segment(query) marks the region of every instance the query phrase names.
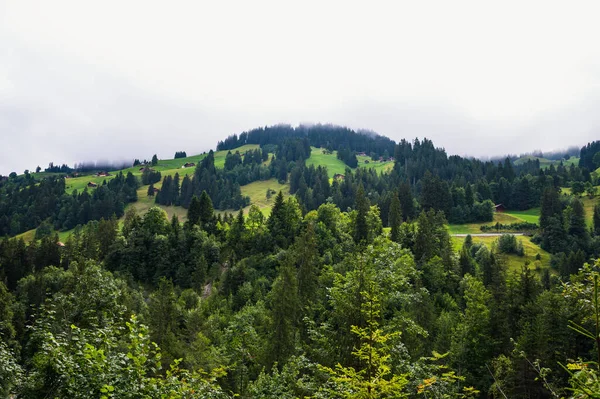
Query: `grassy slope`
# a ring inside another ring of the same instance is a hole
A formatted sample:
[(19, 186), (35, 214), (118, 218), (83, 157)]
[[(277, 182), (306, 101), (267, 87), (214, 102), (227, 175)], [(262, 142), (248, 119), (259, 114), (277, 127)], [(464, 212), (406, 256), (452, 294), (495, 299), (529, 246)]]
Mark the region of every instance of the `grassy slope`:
[[(306, 161), (307, 166), (313, 165), (316, 166), (327, 166), (329, 178), (331, 178), (336, 174), (344, 174), (347, 167), (345, 163), (337, 158), (337, 151), (334, 151), (330, 154), (325, 154), (323, 149), (319, 148), (311, 147), (311, 156)], [(357, 156), (358, 163), (358, 167), (362, 167), (374, 169), (379, 173), (383, 172), (387, 172), (394, 168), (394, 162), (388, 161), (386, 162), (372, 161), (370, 157), (366, 156)]]
[[(522, 236), (517, 239), (522, 241), (525, 251), (525, 255), (521, 257), (512, 254), (508, 255), (500, 255), (505, 259), (509, 271), (520, 271), (521, 266), (523, 266), (526, 260), (530, 261), (532, 266), (534, 263), (536, 254), (541, 254), (541, 260), (542, 268), (549, 268), (551, 255), (532, 242), (529, 237)], [(499, 237), (473, 237), (473, 242), (476, 243), (480, 242), (485, 244), (491, 249), (493, 244)], [(462, 246), (465, 239), (464, 237), (452, 237), (454, 248), (458, 251)]]
[[(151, 166), (155, 171), (160, 171), (163, 177), (169, 175), (174, 176), (177, 172), (182, 179), (184, 176), (194, 174), (195, 167), (187, 168), (181, 168), (185, 163), (190, 162), (197, 163), (204, 158), (206, 154), (191, 156), (186, 158), (159, 160), (156, 166)], [(81, 191), (86, 187), (89, 182), (101, 183), (105, 180), (111, 180), (118, 172), (111, 172), (111, 176), (107, 177), (85, 176), (67, 179), (66, 186), (67, 193), (75, 189)], [(214, 153), (215, 159), (215, 166), (221, 168), (224, 166), (225, 158), (228, 151), (218, 151)], [(121, 170), (125, 174), (131, 171), (133, 175), (140, 177), (142, 173), (140, 170), (142, 165)], [(258, 145), (246, 145), (236, 149), (242, 153), (248, 150), (258, 148)]]
[(337, 158), (337, 151), (335, 151), (331, 154), (325, 154), (323, 149), (319, 148), (311, 147), (311, 153), (310, 157), (306, 161), (306, 165), (308, 166), (312, 165), (317, 166), (326, 166), (328, 170), (328, 174), (331, 179), (335, 174), (344, 174), (347, 166), (344, 162)]
[[(241, 187), (242, 195), (251, 197), (251, 204), (257, 205), (265, 215), (269, 215), (275, 196), (269, 199), (266, 198), (267, 189), (278, 191), (282, 190), (285, 198), (289, 196), (289, 184), (279, 184), (274, 178), (266, 181), (258, 181)], [(183, 164), (190, 162), (198, 164), (207, 154), (200, 154), (184, 158), (159, 160), (153, 169), (161, 172), (162, 177), (173, 176), (177, 173), (182, 177), (186, 175), (193, 175), (195, 168), (182, 168)], [(330, 177), (337, 173), (344, 174), (346, 166), (341, 160), (337, 159), (337, 153), (324, 154), (322, 149), (312, 147), (311, 156), (307, 161), (307, 165), (326, 166)], [(90, 175), (66, 179), (66, 191), (71, 192), (75, 190), (82, 192), (90, 181), (100, 184), (113, 178), (120, 171), (114, 171), (107, 177), (99, 177)], [(138, 188), (138, 201), (127, 206), (133, 207), (142, 215), (151, 207), (155, 206), (154, 197), (147, 197), (148, 185)], [(380, 172), (385, 172), (393, 169), (393, 162), (372, 162), (369, 157), (358, 157), (359, 167), (373, 168)], [(166, 211), (169, 218), (176, 214), (183, 223), (187, 220), (187, 210), (181, 207), (157, 205)], [(219, 168), (224, 167), (227, 151), (216, 151), (215, 156), (215, 166)], [(131, 172), (134, 176), (141, 177), (142, 173), (140, 169), (142, 165), (121, 170), (125, 174)], [(18, 236), (23, 238), (27, 241), (32, 241), (35, 235), (35, 230), (31, 230)], [(258, 148), (258, 145), (246, 145), (233, 150), (243, 154), (245, 151)], [(73, 232), (72, 231), (60, 232), (59, 237), (63, 241)], [(54, 174), (43, 172), (35, 175), (39, 177), (49, 176)], [(160, 188), (163, 181), (155, 184), (155, 187)], [(228, 210), (225, 212), (234, 212), (234, 210)], [(265, 164), (269, 164), (270, 158)], [(249, 207), (243, 210), (248, 211)]]
[[(600, 194), (592, 198), (586, 195), (579, 197), (583, 203), (584, 207), (586, 221), (587, 227), (591, 227), (593, 223), (593, 210), (594, 206), (600, 204)], [(571, 188), (561, 188), (562, 193), (565, 195), (571, 195)], [(600, 193), (600, 186), (596, 186), (598, 193)]]
[(480, 229), (480, 225), (494, 225), (498, 222), (502, 224), (518, 223), (524, 221), (519, 218), (508, 213), (494, 213), (494, 218), (492, 222), (484, 223), (458, 224), (453, 224), (449, 225), (450, 234), (472, 234), (483, 233)]
[[(520, 165), (525, 163), (529, 160), (539, 160), (541, 168), (546, 168), (553, 164), (555, 167), (559, 165), (561, 161), (553, 160), (549, 160), (549, 159), (531, 156), (524, 156), (514, 161), (515, 165)], [(579, 157), (572, 157), (568, 160), (562, 160), (564, 166), (570, 166), (571, 164), (578, 165), (579, 161)]]
[[(267, 199), (266, 194), (268, 189), (273, 189), (277, 194), (280, 190), (285, 198), (289, 197), (289, 184), (281, 184), (275, 179), (271, 179), (264, 181), (257, 181), (241, 187), (242, 195), (249, 196), (252, 204), (257, 205), (266, 216), (270, 215), (270, 210), (274, 202), (276, 194), (272, 194), (271, 198)], [(246, 214), (250, 207), (245, 207), (244, 211)]]
[(375, 169), (379, 173), (386, 173), (392, 170), (394, 166), (394, 162), (388, 161), (384, 162), (376, 161), (372, 161), (370, 157), (366, 156), (357, 156), (358, 162), (359, 167), (363, 167), (371, 169)]
[(506, 211), (505, 214), (509, 215), (526, 222), (539, 224), (540, 208), (534, 208), (524, 211)]

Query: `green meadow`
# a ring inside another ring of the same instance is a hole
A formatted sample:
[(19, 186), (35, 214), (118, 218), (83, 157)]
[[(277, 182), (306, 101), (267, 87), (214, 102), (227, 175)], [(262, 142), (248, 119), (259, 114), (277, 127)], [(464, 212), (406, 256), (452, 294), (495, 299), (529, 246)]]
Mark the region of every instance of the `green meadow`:
[[(541, 257), (539, 269), (550, 268), (550, 264), (551, 254), (545, 251), (531, 241), (530, 237), (524, 236), (520, 236), (516, 239), (522, 242), (525, 252), (524, 256), (520, 256), (512, 254), (498, 254), (505, 261), (509, 272), (519, 272), (526, 261), (529, 261), (532, 269), (536, 269), (536, 255), (539, 253)], [(491, 251), (495, 243), (499, 237), (479, 237), (473, 236), (472, 238), (474, 243), (484, 243)], [(465, 237), (452, 237), (454, 249), (458, 251), (464, 243)]]
[(525, 222), (539, 224), (540, 208), (534, 208), (524, 211), (509, 211), (503, 212), (506, 214)]
[[(315, 166), (327, 166), (329, 178), (333, 178), (334, 174), (345, 174), (345, 171), (348, 166), (344, 162), (337, 158), (337, 151), (333, 151), (332, 153), (328, 154), (325, 149), (313, 147), (311, 147), (311, 155), (306, 161), (307, 166), (313, 165)], [(366, 156), (357, 156), (358, 163), (358, 167), (373, 169), (380, 173), (386, 173), (392, 170), (394, 165), (394, 161), (387, 161), (383, 162), (377, 161), (372, 161), (370, 157)]]
[[(184, 158), (159, 160), (157, 164), (149, 167), (155, 170), (161, 172), (162, 177), (169, 176), (173, 176), (178, 172), (181, 178), (186, 175), (193, 175), (195, 167), (183, 168), (184, 163), (193, 163), (198, 164), (207, 154), (200, 154)], [(74, 190), (81, 191), (86, 188), (89, 182), (93, 182), (97, 184), (102, 184), (104, 180), (111, 180), (119, 171), (110, 172), (111, 176), (105, 177), (98, 177), (93, 175), (89, 175), (73, 178), (66, 179), (66, 189), (68, 193)], [(220, 168), (224, 167), (225, 159), (228, 151), (218, 151), (214, 153), (216, 167)], [(143, 165), (134, 166), (121, 170), (125, 174), (130, 172), (135, 176), (141, 177)], [(238, 151), (242, 154), (249, 150), (258, 148), (258, 145), (243, 145), (232, 152)]]
[(331, 179), (335, 174), (345, 174), (345, 171), (348, 166), (344, 162), (337, 158), (337, 151), (334, 151), (330, 154), (326, 154), (324, 149), (319, 148), (311, 147), (311, 153), (310, 157), (306, 161), (306, 165), (308, 166), (312, 165), (316, 167), (319, 166), (323, 166), (327, 167), (328, 174)]
[[(482, 233), (480, 226), (484, 225), (487, 226), (493, 226), (497, 223), (503, 224), (520, 223), (524, 221), (530, 221), (525, 219), (520, 215), (520, 211), (516, 213), (511, 211), (509, 212), (498, 212), (494, 213), (493, 220), (492, 222), (483, 223), (457, 224), (449, 224), (449, 230), (451, 234), (477, 234)], [(538, 220), (530, 222), (533, 223), (537, 223)], [(539, 219), (539, 208), (537, 218)], [(530, 220), (534, 220), (531, 217)]]
[[(560, 166), (561, 160), (550, 160), (546, 158), (541, 157), (529, 156), (524, 156), (514, 161), (514, 165), (520, 165), (524, 164), (530, 160), (533, 161), (538, 160), (541, 168), (546, 168), (553, 164), (555, 167)], [(571, 165), (579, 165), (579, 157), (572, 157), (567, 160), (562, 160), (563, 165), (567, 167)]]

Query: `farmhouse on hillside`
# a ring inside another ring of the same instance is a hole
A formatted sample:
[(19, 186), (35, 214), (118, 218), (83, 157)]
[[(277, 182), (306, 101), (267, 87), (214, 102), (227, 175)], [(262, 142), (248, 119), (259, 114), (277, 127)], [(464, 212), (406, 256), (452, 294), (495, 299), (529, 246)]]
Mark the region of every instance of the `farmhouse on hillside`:
[(333, 178), (336, 180), (343, 180), (345, 179), (345, 175), (341, 174), (335, 174)]
[(187, 162), (189, 163), (185, 163), (182, 167), (183, 168), (194, 167), (195, 165), (195, 163), (191, 162)]
[(87, 185), (87, 187), (91, 188), (95, 188), (99, 185), (98, 184), (93, 182), (89, 182)]
[(494, 205), (494, 212), (500, 212), (500, 213), (505, 211), (506, 209), (504, 205), (502, 204), (496, 204), (498, 205)]

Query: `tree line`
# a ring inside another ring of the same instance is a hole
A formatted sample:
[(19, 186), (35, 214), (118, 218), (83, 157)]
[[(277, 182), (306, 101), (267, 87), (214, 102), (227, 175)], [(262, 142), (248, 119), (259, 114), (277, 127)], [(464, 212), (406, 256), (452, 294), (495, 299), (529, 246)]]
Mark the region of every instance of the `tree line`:
[(37, 181), (30, 175), (14, 176), (0, 183), (0, 236), (13, 236), (38, 227), (45, 221), (57, 230), (68, 230), (93, 220), (112, 217), (113, 213), (118, 217), (123, 216), (126, 204), (137, 201), (137, 190), (139, 183), (135, 177), (129, 172), (126, 176), (119, 172), (113, 179), (104, 182), (91, 191), (87, 189), (79, 193), (75, 191), (69, 194), (65, 192), (65, 179), (61, 177), (51, 177)]
[[(337, 398), (360, 394), (375, 397), (418, 397), (424, 394), (455, 398), (484, 397), (545, 398), (553, 394), (577, 396), (571, 389), (597, 389), (594, 342), (569, 327), (571, 322), (593, 332), (595, 308), (592, 299), (596, 272), (586, 265), (565, 274), (560, 270), (537, 270), (526, 262), (518, 269), (509, 270), (503, 253), (468, 238), (456, 253), (447, 230), (444, 212), (431, 209), (415, 214), (413, 221), (404, 221), (400, 200), (393, 200), (389, 211), (392, 230), (384, 233), (381, 210), (370, 201), (368, 191), (359, 183), (353, 204), (344, 211), (331, 202), (305, 213), (297, 199), (278, 193), (268, 218), (254, 205), (247, 214), (217, 214), (206, 190), (191, 199), (185, 224), (156, 207), (141, 215), (129, 209), (120, 228), (115, 218), (96, 221), (76, 229), (61, 248), (55, 235), (27, 244), (17, 239), (0, 240), (0, 332), (2, 336), (0, 375), (6, 376), (4, 390), (24, 397), (55, 396), (86, 397), (110, 393), (119, 397), (161, 394), (218, 397), (302, 397)], [(498, 246), (514, 248), (518, 243), (508, 242)], [(570, 365), (565, 370), (557, 362)]]

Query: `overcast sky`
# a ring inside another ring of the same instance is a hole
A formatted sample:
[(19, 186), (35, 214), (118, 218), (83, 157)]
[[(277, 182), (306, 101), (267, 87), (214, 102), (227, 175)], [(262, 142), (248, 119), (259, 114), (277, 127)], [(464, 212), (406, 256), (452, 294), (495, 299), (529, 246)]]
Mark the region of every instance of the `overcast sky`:
[(0, 174), (46, 166), (51, 161), (71, 164), (87, 160), (149, 158), (156, 152), (160, 158), (171, 158), (176, 150), (185, 150), (189, 154), (214, 148), (218, 139), (260, 126), (282, 123), (323, 122), (373, 130), (394, 139), (428, 137), (451, 154), (486, 156), (579, 146), (600, 137), (600, 31), (598, 2), (392, 1), (239, 1), (53, 1), (0, 0)]

